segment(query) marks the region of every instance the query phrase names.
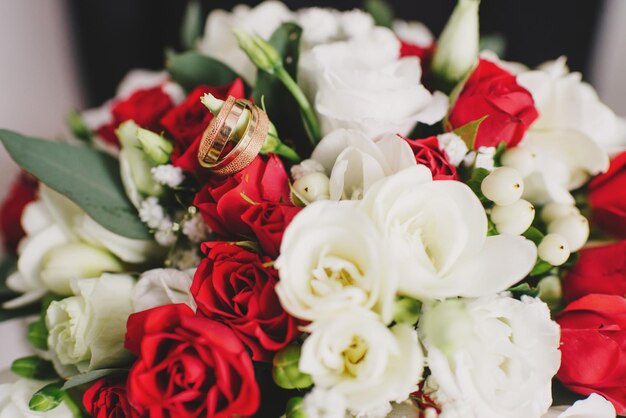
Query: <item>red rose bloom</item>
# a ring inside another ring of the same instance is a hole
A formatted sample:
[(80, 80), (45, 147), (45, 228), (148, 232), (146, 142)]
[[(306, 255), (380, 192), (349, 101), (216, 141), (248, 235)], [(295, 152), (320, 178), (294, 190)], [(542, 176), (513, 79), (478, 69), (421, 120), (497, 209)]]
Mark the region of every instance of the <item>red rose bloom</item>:
[(169, 95), (164, 92), (161, 86), (151, 88), (138, 90), (132, 94), (126, 99), (114, 103), (111, 109), (116, 125), (128, 120), (132, 120), (140, 126), (158, 132), (161, 130), (160, 119), (167, 111), (173, 107), (173, 102)]
[(128, 396), (131, 404), (144, 415), (155, 417), (200, 418), (230, 418), (234, 416), (249, 417), (257, 411), (261, 399), (251, 360), (243, 345), (231, 329), (224, 325), (206, 318), (197, 317), (189, 307), (183, 304), (162, 306), (133, 314), (128, 318), (125, 347), (139, 358), (130, 371), (128, 378)]
[(582, 249), (579, 253), (580, 259), (569, 271), (563, 281), (563, 291), (566, 300), (572, 301), (592, 293), (622, 296), (626, 295), (626, 240), (617, 243)]
[(415, 156), (416, 160), (419, 165), (424, 165), (429, 168), (432, 173), (434, 180), (458, 180), (456, 169), (449, 161), (445, 152), (439, 148), (438, 140), (436, 136), (423, 139), (411, 139), (403, 138), (410, 146)]
[(242, 215), (242, 219), (251, 229), (264, 253), (271, 258), (277, 258), (279, 254), (280, 246), (285, 229), (302, 208), (288, 205), (265, 202), (259, 204), (250, 206)]
[(202, 249), (207, 255), (196, 271), (191, 289), (192, 294), (198, 306), (198, 314), (223, 322), (231, 327), (252, 352), (252, 359), (256, 361), (271, 361), (273, 354), (287, 345), (299, 335), (297, 320), (286, 313), (281, 306), (274, 289), (278, 281), (278, 272), (272, 267), (266, 265), (273, 260), (261, 256), (232, 244), (222, 242), (204, 243)]
[(184, 101), (164, 115), (160, 122), (165, 129), (169, 137), (174, 143), (174, 150), (171, 157), (173, 164), (189, 172), (198, 172), (200, 168), (197, 158), (197, 154), (202, 135), (213, 117), (212, 113), (199, 101), (203, 95), (209, 93), (220, 99), (226, 99), (229, 95), (238, 98), (244, 98), (244, 85), (241, 79), (237, 79), (231, 84), (219, 87), (200, 86), (193, 90)]
[(104, 378), (95, 382), (83, 395), (83, 405), (91, 417), (96, 418), (140, 418), (140, 414), (136, 410), (131, 407), (127, 397), (126, 382), (124, 378)]
[(18, 243), (24, 237), (25, 233), (21, 225), (21, 217), (26, 205), (34, 200), (38, 187), (38, 183), (36, 179), (26, 172), (22, 172), (12, 185), (7, 196), (0, 206), (0, 234), (3, 240), (5, 251), (12, 254), (16, 253)]
[(626, 301), (623, 296), (591, 294), (571, 303), (559, 314), (557, 321), (561, 327), (561, 343), (562, 363), (557, 376), (568, 389), (584, 395), (598, 393), (613, 403), (619, 415), (626, 414)]
[(209, 227), (215, 232), (223, 237), (230, 238), (246, 238), (251, 239), (255, 236), (253, 230), (242, 218), (243, 214), (253, 205), (265, 202), (290, 205), (289, 200), (290, 193), (288, 176), (280, 159), (274, 155), (259, 156), (245, 169), (231, 176), (223, 177), (211, 177), (205, 186), (195, 197), (194, 204), (200, 211)]
[(608, 172), (600, 175), (593, 179), (589, 185), (589, 200), (592, 211), (592, 221), (601, 229), (607, 233), (617, 237), (626, 238), (626, 152), (620, 154), (612, 160)]
[(449, 121), (454, 129), (487, 116), (478, 129), (475, 145), (475, 149), (484, 146), (496, 146), (503, 141), (509, 147), (517, 145), (521, 140), (528, 127), (537, 119), (538, 115), (532, 96), (529, 91), (518, 84), (514, 75), (501, 68), (489, 61), (481, 59), (478, 66), (472, 73), (465, 84), (449, 115)]

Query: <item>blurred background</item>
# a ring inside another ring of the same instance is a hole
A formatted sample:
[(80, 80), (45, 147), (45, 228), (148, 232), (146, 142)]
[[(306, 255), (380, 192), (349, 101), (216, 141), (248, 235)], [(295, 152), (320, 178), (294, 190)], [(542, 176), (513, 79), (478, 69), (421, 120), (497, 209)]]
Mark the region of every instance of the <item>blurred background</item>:
[[(51, 137), (63, 133), (64, 118), (68, 110), (96, 106), (113, 96), (117, 84), (131, 68), (159, 69), (163, 67), (165, 49), (180, 49), (180, 25), (187, 2), (182, 0), (118, 0), (96, 1), (72, 0), (0, 0), (0, 126), (34, 136)], [(568, 56), (570, 69), (583, 72), (586, 79), (595, 85), (602, 99), (620, 115), (626, 116), (626, 23), (626, 0), (481, 0), (481, 31), (483, 35), (500, 35), (506, 39), (505, 58), (533, 66), (561, 55)], [(437, 36), (440, 32), (457, 0), (390, 0), (398, 16), (406, 20), (421, 20)], [(363, 0), (284, 0), (290, 8), (317, 6), (350, 9), (361, 6)], [(18, 169), (0, 147), (0, 200)], [(205, 14), (216, 8), (230, 9), (237, 3), (258, 4), (260, 1), (203, 0), (203, 10)], [(2, 362), (20, 354), (19, 337), (3, 345), (0, 369), (7, 366)]]

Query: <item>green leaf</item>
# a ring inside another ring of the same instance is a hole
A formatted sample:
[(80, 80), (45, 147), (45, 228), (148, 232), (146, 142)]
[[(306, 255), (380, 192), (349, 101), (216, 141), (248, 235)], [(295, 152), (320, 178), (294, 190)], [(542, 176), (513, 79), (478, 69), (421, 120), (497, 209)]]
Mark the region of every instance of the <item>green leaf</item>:
[(11, 369), (12, 372), (20, 376), (31, 379), (44, 380), (49, 380), (53, 378), (58, 377), (51, 362), (43, 359), (38, 356), (30, 356), (26, 357), (20, 358), (12, 362)]
[(553, 267), (551, 264), (545, 261), (538, 259), (537, 260), (535, 265), (529, 274), (530, 277), (533, 277), (540, 276), (544, 274), (549, 272)]
[(198, 0), (190, 0), (185, 11), (181, 27), (181, 41), (183, 46), (187, 49), (196, 49), (196, 41), (201, 37), (203, 28), (203, 15), (201, 2)]
[(489, 115), (485, 115), (485, 116), (477, 120), (473, 121), (454, 130), (453, 132), (463, 139), (469, 149), (474, 149), (475, 141), (477, 136), (478, 130), (481, 124)]
[(532, 226), (522, 234), (523, 236), (531, 241), (536, 245), (540, 244), (544, 237), (544, 235), (540, 230), (535, 227)]
[(497, 146), (493, 158), (495, 166), (498, 167), (502, 166), (501, 160), (503, 155), (506, 151), (507, 147), (505, 142), (500, 142)]
[(151, 238), (147, 228), (140, 220), (136, 210), (126, 195), (120, 178), (119, 163), (114, 157), (88, 147), (55, 142), (24, 136), (8, 130), (0, 130), (0, 138), (15, 162), (35, 176), (42, 182), (67, 197), (83, 209), (94, 220), (108, 230), (122, 236), (135, 239), (147, 239)]
[(66, 395), (60, 386), (60, 382), (54, 382), (45, 386), (33, 395), (29, 403), (29, 408), (34, 411), (44, 412), (49, 411), (57, 407), (63, 400)]
[(391, 28), (393, 23), (394, 17), (394, 12), (392, 8), (387, 1), (383, 0), (365, 0), (364, 5), (365, 11), (369, 13), (374, 19), (376, 25)]
[(518, 285), (509, 289), (508, 290), (512, 293), (514, 298), (519, 299), (524, 295), (532, 297), (537, 297), (539, 293), (539, 289), (531, 287), (528, 283), (522, 283)]
[(128, 373), (128, 369), (114, 368), (109, 369), (101, 369), (95, 370), (77, 375), (70, 378), (63, 384), (62, 389), (65, 390), (72, 388), (101, 379), (101, 378), (113, 375), (120, 375)]
[(48, 330), (43, 319), (38, 320), (33, 322), (28, 325), (27, 338), (30, 343), (35, 347), (39, 349), (44, 351), (48, 349), (48, 345), (47, 341), (48, 337)]
[(223, 63), (213, 58), (205, 56), (193, 51), (189, 51), (181, 54), (176, 54), (171, 56), (167, 59), (166, 68), (173, 80), (182, 86), (186, 91), (190, 91), (199, 85), (220, 86), (232, 83), (235, 79), (239, 77), (232, 69)]

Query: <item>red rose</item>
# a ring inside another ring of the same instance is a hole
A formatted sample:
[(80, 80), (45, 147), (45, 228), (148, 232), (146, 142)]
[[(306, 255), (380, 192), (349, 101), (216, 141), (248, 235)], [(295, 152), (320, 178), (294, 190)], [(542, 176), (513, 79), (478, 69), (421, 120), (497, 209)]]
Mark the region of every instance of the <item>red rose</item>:
[(165, 129), (169, 137), (174, 143), (174, 150), (171, 157), (174, 165), (190, 172), (198, 172), (200, 168), (197, 158), (197, 154), (202, 134), (214, 116), (200, 101), (202, 96), (209, 93), (220, 99), (226, 99), (229, 95), (238, 98), (244, 98), (244, 84), (240, 78), (228, 85), (219, 87), (200, 86), (193, 90), (184, 101), (165, 114), (160, 122)]
[(445, 151), (441, 150), (436, 136), (423, 139), (411, 139), (403, 138), (410, 146), (415, 156), (416, 160), (419, 165), (424, 165), (429, 168), (432, 173), (434, 180), (458, 180), (456, 169), (449, 161)]
[(0, 206), (0, 235), (2, 235), (5, 251), (12, 254), (16, 253), (18, 243), (24, 237), (25, 233), (21, 225), (21, 216), (26, 205), (34, 200), (38, 187), (38, 183), (36, 179), (26, 172), (22, 172), (14, 182), (11, 187), (7, 196)]
[(454, 129), (488, 116), (480, 125), (477, 134), (475, 145), (476, 150), (482, 146), (497, 146), (501, 141), (511, 148), (519, 143), (528, 127), (537, 119), (538, 115), (531, 93), (517, 83), (515, 76), (487, 60), (481, 59), (478, 66), (472, 73), (465, 84), (449, 115), (449, 121)]
[(251, 351), (253, 361), (271, 361), (273, 354), (286, 346), (300, 334), (297, 328), (299, 323), (282, 309), (275, 291), (275, 287), (278, 281), (278, 272), (267, 264), (273, 260), (261, 256), (232, 244), (220, 242), (202, 244), (203, 251), (207, 254), (207, 258), (203, 259), (194, 276), (191, 292), (198, 306), (198, 314), (221, 321), (230, 326)]
[(257, 411), (260, 401), (260, 395), (251, 360), (243, 345), (231, 329), (224, 325), (206, 318), (197, 317), (189, 307), (183, 304), (162, 306), (133, 314), (128, 318), (125, 347), (139, 357), (128, 375), (128, 396), (131, 404), (145, 415), (155, 417), (197, 418), (201, 417), (230, 418), (234, 416), (249, 417)]
[(589, 185), (589, 201), (592, 211), (592, 221), (601, 229), (607, 233), (619, 237), (626, 238), (626, 152), (620, 154), (612, 160), (608, 172), (600, 175), (593, 179)]
[(255, 236), (252, 229), (242, 218), (243, 214), (253, 205), (265, 202), (280, 204), (289, 204), (290, 189), (288, 176), (280, 159), (274, 155), (258, 156), (248, 167), (232, 176), (222, 177), (212, 177), (196, 196), (194, 204), (200, 211), (209, 227), (215, 232), (223, 237), (232, 238), (246, 238), (251, 239)]
[(266, 255), (272, 258), (277, 258), (279, 254), (280, 246), (285, 229), (302, 208), (289, 205), (263, 202), (259, 204), (250, 206), (242, 215), (242, 219), (251, 229), (263, 251)]
[(622, 296), (626, 295), (626, 240), (617, 243), (582, 249), (579, 253), (579, 260), (566, 275), (563, 281), (563, 288), (565, 299), (571, 301), (592, 293)]
[(571, 303), (559, 314), (557, 321), (561, 327), (561, 342), (562, 364), (557, 376), (568, 389), (584, 395), (598, 393), (611, 401), (620, 415), (626, 414), (626, 299), (622, 296), (591, 294)]
[(83, 396), (83, 405), (91, 417), (96, 418), (140, 418), (140, 414), (136, 410), (131, 407), (127, 397), (126, 382), (125, 378), (104, 378), (97, 381), (89, 387)]

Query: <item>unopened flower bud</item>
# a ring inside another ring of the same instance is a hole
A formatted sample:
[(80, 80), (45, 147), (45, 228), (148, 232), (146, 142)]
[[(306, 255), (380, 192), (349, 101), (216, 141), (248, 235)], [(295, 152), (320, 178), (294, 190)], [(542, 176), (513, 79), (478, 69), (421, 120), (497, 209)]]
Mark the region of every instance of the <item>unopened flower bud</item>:
[(43, 265), (40, 276), (45, 286), (53, 292), (60, 295), (67, 296), (72, 295), (70, 283), (74, 279), (98, 277), (105, 272), (119, 272), (123, 271), (123, 267), (120, 261), (114, 256), (105, 250), (91, 246), (87, 244), (75, 242), (62, 245), (54, 248), (47, 252), (43, 260)]
[(504, 234), (520, 235), (528, 229), (534, 220), (535, 213), (535, 209), (531, 203), (525, 200), (521, 199), (512, 204), (504, 206), (496, 205), (492, 210), (491, 215), (491, 219), (499, 233)]
[(238, 41), (240, 49), (242, 49), (248, 56), (253, 63), (260, 69), (273, 74), (277, 67), (282, 67), (282, 59), (280, 55), (273, 46), (259, 36), (254, 34), (250, 34), (240, 30), (236, 29), (233, 32)]
[(539, 292), (538, 297), (548, 305), (552, 309), (558, 308), (561, 302), (562, 296), (562, 286), (559, 277), (554, 275), (550, 275), (545, 277), (539, 281), (538, 286)]
[(568, 259), (571, 253), (566, 238), (558, 234), (552, 233), (545, 236), (538, 247), (538, 257), (554, 266), (559, 266), (565, 263)]
[(521, 198), (524, 190), (524, 185), (522, 177), (518, 171), (509, 167), (498, 167), (484, 179), (481, 185), (481, 190), (486, 198), (501, 206), (511, 205)]
[(300, 178), (293, 183), (293, 192), (294, 196), (305, 204), (308, 204), (318, 200), (326, 200), (330, 198), (330, 193), (329, 189), (330, 185), (330, 180), (324, 173), (316, 172), (312, 172)]
[(295, 397), (290, 399), (287, 403), (286, 408), (285, 418), (306, 418), (307, 416), (303, 409), (303, 397)]
[(394, 321), (398, 323), (402, 323), (413, 324), (417, 323), (421, 312), (421, 303), (414, 299), (406, 297), (400, 297), (395, 303), (394, 310)]
[(572, 214), (558, 219), (557, 219), (548, 225), (548, 232), (562, 235), (567, 241), (571, 252), (575, 252), (579, 250), (584, 246), (588, 239), (590, 231), (588, 220), (583, 216), (579, 214)]
[(140, 127), (132, 120), (128, 120), (121, 123), (116, 130), (115, 133), (123, 149), (124, 148), (137, 148), (141, 146), (139, 141), (137, 138), (137, 132)]
[(136, 204), (141, 198), (136, 192), (149, 196), (160, 196), (163, 190), (162, 185), (155, 180), (152, 174), (152, 170), (155, 166), (148, 156), (138, 148), (123, 148), (120, 152), (119, 156), (120, 164), (120, 172), (121, 178), (128, 196)]
[(576, 215), (580, 213), (577, 207), (572, 204), (568, 204), (552, 202), (545, 205), (541, 211), (541, 219), (544, 223), (549, 224), (557, 220), (558, 219), (566, 217), (570, 215)]
[(524, 179), (534, 171), (536, 156), (532, 152), (526, 149), (518, 147), (508, 149), (502, 156), (501, 161), (503, 166), (510, 167), (516, 169)]
[(273, 363), (272, 374), (274, 382), (280, 387), (286, 389), (303, 389), (309, 387), (313, 384), (311, 376), (299, 370), (299, 364), (301, 353), (301, 347), (297, 345), (289, 345), (276, 353), (273, 359)]
[(153, 161), (157, 164), (166, 164), (169, 162), (170, 156), (173, 150), (173, 143), (161, 136), (147, 129), (139, 128), (137, 132), (137, 138), (141, 145), (143, 152)]

